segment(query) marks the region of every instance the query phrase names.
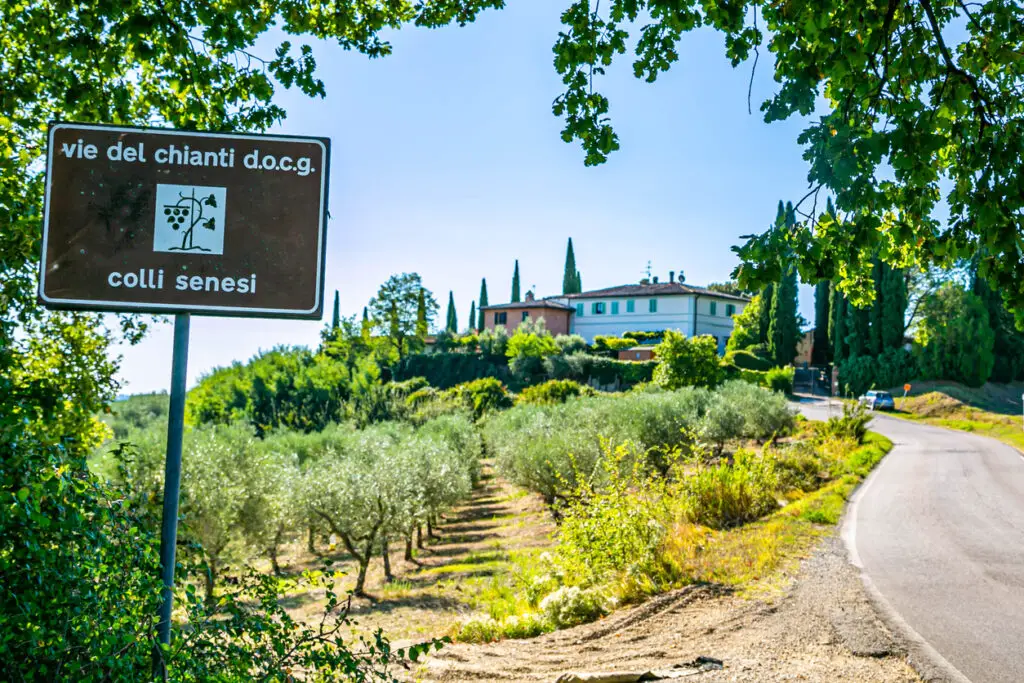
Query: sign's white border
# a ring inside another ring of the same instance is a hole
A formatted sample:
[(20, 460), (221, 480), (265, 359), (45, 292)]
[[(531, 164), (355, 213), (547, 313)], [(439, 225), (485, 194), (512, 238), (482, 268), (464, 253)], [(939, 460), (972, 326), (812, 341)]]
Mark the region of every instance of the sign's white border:
[[(96, 310), (107, 306), (111, 312), (151, 312), (155, 310), (165, 310), (169, 312), (196, 313), (266, 314), (274, 316), (311, 316), (321, 307), (323, 300), (323, 281), (325, 224), (324, 218), (329, 161), (327, 148), (321, 139), (296, 136), (251, 135), (137, 127), (128, 127), (60, 122), (52, 125), (49, 132), (48, 143), (41, 257), (40, 262), (39, 296), (42, 301), (58, 306), (68, 304), (86, 307)], [(48, 250), (50, 198), (51, 181), (50, 174), (54, 149), (54, 134), (58, 129), (91, 130), (175, 136), (204, 137), (251, 140), (255, 138), (281, 142), (299, 142), (316, 144), (321, 148), (323, 163), (321, 173), (320, 202), (317, 230), (317, 265), (316, 284), (317, 290), (314, 305), (311, 309), (277, 309), (225, 306), (184, 305), (178, 304), (52, 298), (45, 295), (45, 275)]]

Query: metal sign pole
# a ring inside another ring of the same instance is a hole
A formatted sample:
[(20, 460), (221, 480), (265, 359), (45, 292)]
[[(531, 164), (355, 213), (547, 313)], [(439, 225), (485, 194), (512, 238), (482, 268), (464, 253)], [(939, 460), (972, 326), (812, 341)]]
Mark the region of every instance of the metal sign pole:
[[(171, 616), (172, 610), (178, 511), (181, 473), (182, 441), (183, 436), (190, 320), (190, 314), (175, 314), (173, 345), (171, 386), (169, 411), (160, 557), (163, 583), (162, 601), (159, 613), (158, 633), (159, 643), (169, 645), (171, 638)], [(158, 666), (162, 666), (162, 658), (157, 657)]]

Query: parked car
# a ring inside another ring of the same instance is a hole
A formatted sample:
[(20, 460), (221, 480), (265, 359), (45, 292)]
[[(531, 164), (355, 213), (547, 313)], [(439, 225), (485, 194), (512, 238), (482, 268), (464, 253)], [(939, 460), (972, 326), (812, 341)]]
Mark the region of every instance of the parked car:
[(895, 403), (891, 394), (883, 391), (876, 391), (872, 390), (863, 395), (858, 399), (860, 403), (867, 405), (872, 410), (895, 410)]

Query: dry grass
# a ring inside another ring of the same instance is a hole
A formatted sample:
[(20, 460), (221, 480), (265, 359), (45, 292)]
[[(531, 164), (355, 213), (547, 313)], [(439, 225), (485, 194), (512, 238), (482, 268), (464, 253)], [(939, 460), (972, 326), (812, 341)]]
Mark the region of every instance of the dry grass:
[(1024, 419), (1021, 415), (1021, 397), (1024, 385), (1019, 383), (1003, 385), (987, 384), (979, 389), (973, 389), (954, 383), (929, 383), (906, 398), (896, 398), (896, 416), (963, 431), (976, 433), (1003, 441), (1024, 451)]

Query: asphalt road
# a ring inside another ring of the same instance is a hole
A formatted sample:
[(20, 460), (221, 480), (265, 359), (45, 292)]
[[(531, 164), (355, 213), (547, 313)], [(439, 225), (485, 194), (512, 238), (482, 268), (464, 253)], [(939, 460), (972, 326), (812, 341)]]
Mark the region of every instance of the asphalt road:
[[(941, 663), (952, 667), (948, 680), (962, 680), (957, 673), (973, 683), (1024, 683), (1024, 458), (1016, 449), (984, 437), (878, 415), (871, 428), (893, 440), (894, 448), (854, 496), (843, 530), (852, 561), (862, 569), (870, 589), (897, 628), (909, 626), (911, 641), (918, 635), (928, 644), (922, 647)], [(800, 405), (807, 417), (826, 419), (828, 408), (822, 403)]]

